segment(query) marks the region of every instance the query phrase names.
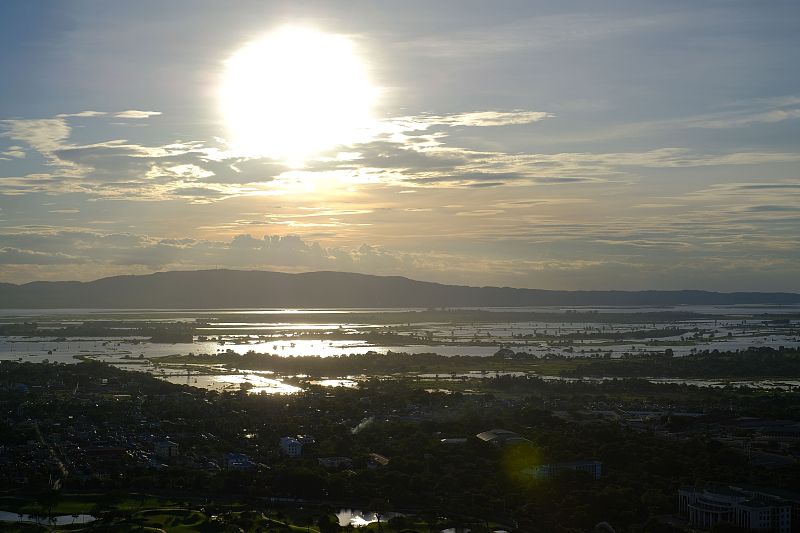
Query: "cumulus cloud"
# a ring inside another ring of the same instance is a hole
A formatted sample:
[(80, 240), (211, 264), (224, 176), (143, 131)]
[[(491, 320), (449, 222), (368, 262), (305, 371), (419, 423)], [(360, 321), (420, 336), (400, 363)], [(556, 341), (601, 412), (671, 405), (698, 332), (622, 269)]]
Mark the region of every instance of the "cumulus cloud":
[[(248, 212), (268, 198), (286, 207), (265, 209), (257, 216), (210, 216), (186, 231), (188, 235), (222, 235), (227, 237), (174, 241), (152, 236), (98, 234), (82, 230), (80, 237), (62, 235), (52, 243), (44, 235), (35, 243), (0, 238), (6, 264), (28, 260), (45, 269), (46, 258), (34, 254), (51, 254), (51, 263), (64, 266), (93, 265), (92, 271), (113, 272), (115, 268), (141, 270), (208, 267), (353, 270), (372, 273), (413, 274), (425, 280), (460, 270), (464, 280), (479, 279), (473, 272), (519, 279), (542, 268), (574, 272), (606, 268), (579, 262), (592, 260), (630, 264), (634, 257), (673, 263), (677, 253), (690, 262), (712, 252), (732, 259), (744, 252), (782, 253), (800, 245), (788, 196), (799, 192), (795, 181), (758, 179), (710, 186), (670, 197), (629, 200), (611, 197), (609, 191), (633, 190), (641, 178), (656, 168), (661, 173), (725, 169), (726, 175), (751, 166), (798, 162), (800, 154), (784, 151), (735, 151), (710, 153), (678, 147), (625, 151), (508, 152), (457, 146), (457, 129), (533, 125), (552, 116), (540, 111), (487, 111), (444, 115), (426, 115), (389, 120), (391, 126), (370, 141), (348, 147), (345, 155), (326, 154), (296, 170), (270, 159), (246, 159), (227, 152), (224, 142), (170, 142), (154, 145), (135, 138), (71, 143), (70, 117), (1, 123), (5, 135), (38, 151), (51, 163), (38, 172), (0, 178), (0, 194), (79, 194), (93, 199), (176, 200), (171, 206), (227, 201), (229, 206), (247, 205)], [(307, 210), (315, 195), (315, 189), (340, 192), (351, 200)], [(505, 243), (521, 257), (490, 260), (486, 243)], [(270, 232), (297, 233), (305, 237), (240, 238), (232, 240), (227, 236), (262, 229)], [(468, 256), (444, 252), (451, 241), (486, 252)], [(307, 239), (370, 243), (360, 247), (325, 246)], [(391, 233), (403, 252), (375, 246)], [(77, 224), (87, 219), (90, 210), (49, 214), (66, 215)], [(535, 251), (540, 246), (549, 251), (545, 258)], [(631, 205), (639, 206), (638, 216), (629, 213)], [(406, 233), (396, 238), (399, 226)]]
[[(104, 198), (120, 197), (145, 200), (177, 198), (194, 202), (210, 202), (237, 196), (272, 194), (282, 195), (322, 180), (344, 187), (364, 187), (372, 184), (434, 188), (490, 188), (537, 185), (561, 186), (637, 182), (641, 169), (711, 167), (800, 162), (800, 154), (789, 152), (736, 152), (705, 154), (678, 147), (660, 148), (638, 152), (612, 152), (510, 153), (499, 151), (470, 149), (452, 145), (449, 139), (452, 127), (502, 127), (530, 124), (552, 117), (549, 112), (520, 110), (508, 111), (493, 110), (443, 115), (420, 115), (385, 119), (372, 139), (353, 146), (342, 157), (325, 155), (308, 162), (302, 172), (290, 169), (276, 161), (243, 158), (226, 151), (224, 144), (212, 145), (197, 141), (150, 145), (122, 139), (114, 139), (82, 144), (69, 143), (70, 117), (100, 117), (102, 112), (92, 111), (61, 115), (51, 119), (8, 120), (3, 122), (4, 136), (25, 143), (42, 155), (59, 170), (5, 177), (0, 188), (10, 194), (30, 192), (78, 192)], [(112, 115), (134, 117), (152, 116), (157, 112), (130, 110)], [(17, 157), (25, 151), (14, 149), (7, 152)]]
[(472, 150), (448, 146), (418, 146), (413, 143), (384, 141), (360, 145), (358, 160), (330, 161), (311, 165), (309, 170), (335, 169), (377, 173), (383, 182), (412, 185), (422, 187), (486, 187), (508, 185), (561, 185), (617, 182), (626, 184), (637, 180), (637, 167), (644, 169), (669, 169), (753, 165), (800, 161), (800, 154), (792, 152), (739, 152), (715, 154), (700, 153), (681, 147), (663, 148), (639, 152), (593, 153), (589, 152), (535, 153), (512, 153)]
[(3, 280), (21, 282), (33, 279), (63, 279), (67, 276), (91, 279), (107, 274), (183, 269), (214, 268), (264, 269), (288, 271), (332, 270), (403, 276), (452, 283), (484, 284), (489, 283), (540, 287), (567, 280), (572, 287), (592, 288), (600, 275), (607, 286), (635, 287), (638, 282), (646, 289), (652, 276), (664, 276), (678, 284), (721, 270), (738, 275), (770, 272), (771, 279), (787, 281), (798, 274), (796, 265), (777, 256), (766, 256), (758, 260), (741, 256), (736, 250), (743, 246), (766, 251), (794, 250), (799, 245), (797, 237), (764, 239), (769, 228), (759, 229), (750, 222), (739, 225), (748, 231), (733, 236), (728, 225), (718, 220), (707, 222), (702, 235), (686, 233), (698, 224), (699, 219), (677, 220), (664, 217), (660, 223), (633, 226), (625, 221), (577, 224), (543, 223), (532, 232), (508, 235), (506, 229), (498, 228), (496, 238), (485, 232), (485, 241), (495, 243), (517, 238), (526, 242), (548, 243), (547, 250), (559, 247), (569, 250), (569, 242), (575, 242), (581, 256), (504, 257), (496, 254), (447, 252), (435, 249), (404, 251), (368, 244), (350, 247), (328, 246), (293, 234), (254, 236), (245, 232), (227, 240), (186, 238), (176, 239), (130, 233), (41, 227), (19, 228), (16, 232), (0, 234), (0, 262), (3, 266)]
[[(27, 144), (46, 159), (50, 168), (45, 172), (37, 172), (16, 176), (4, 176), (0, 184), (0, 192), (8, 194), (23, 194), (31, 192), (63, 193), (78, 192), (106, 198), (118, 197), (148, 199), (165, 199), (172, 196), (201, 201), (228, 196), (237, 192), (237, 187), (211, 183), (199, 187), (196, 182), (213, 177), (215, 172), (204, 167), (210, 165), (220, 167), (223, 163), (217, 149), (204, 147), (202, 143), (175, 143), (153, 146), (117, 139), (79, 145), (69, 142), (71, 129), (66, 117), (47, 119), (25, 120), (8, 120), (1, 123), (4, 136)], [(5, 155), (18, 157), (26, 155), (19, 146), (12, 146)]]
[(392, 275), (415, 275), (423, 278), (460, 270), (466, 273), (484, 273), (490, 271), (518, 272), (548, 268), (579, 269), (596, 265), (597, 261), (580, 261), (560, 262), (554, 259), (543, 261), (525, 261), (467, 257), (435, 252), (415, 253), (394, 251), (381, 246), (363, 244), (354, 248), (324, 247), (317, 242), (310, 242), (296, 235), (265, 235), (260, 238), (247, 234), (241, 234), (227, 241), (189, 239), (169, 239), (122, 233), (102, 233), (83, 230), (51, 230), (0, 235), (0, 264), (13, 265), (36, 264), (40, 265), (91, 264), (97, 272), (119, 266), (171, 269), (215, 267), (276, 269), (292, 271), (317, 270), (337, 270)]

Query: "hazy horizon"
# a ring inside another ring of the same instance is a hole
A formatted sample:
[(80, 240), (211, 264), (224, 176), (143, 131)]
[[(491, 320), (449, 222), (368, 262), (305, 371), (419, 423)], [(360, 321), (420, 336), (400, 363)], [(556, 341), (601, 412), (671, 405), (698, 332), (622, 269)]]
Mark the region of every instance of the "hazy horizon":
[(800, 72), (796, 67), (800, 5), (796, 2), (546, 2), (312, 2), (196, 1), (116, 3), (89, 0), (74, 3), (10, 1), (0, 7), (0, 215), (0, 282), (22, 283), (38, 280), (90, 280), (113, 275), (220, 268), (289, 271), (349, 271), (446, 283), (565, 290), (621, 290), (800, 291)]

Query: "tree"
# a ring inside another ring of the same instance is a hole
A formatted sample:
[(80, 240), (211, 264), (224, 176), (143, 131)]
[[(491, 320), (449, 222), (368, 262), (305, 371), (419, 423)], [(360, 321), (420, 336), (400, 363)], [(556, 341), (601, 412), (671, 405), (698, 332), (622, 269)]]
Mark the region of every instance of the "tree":
[(321, 514), (317, 520), (317, 526), (321, 533), (335, 533), (339, 531), (339, 526), (338, 522), (333, 520), (329, 514)]

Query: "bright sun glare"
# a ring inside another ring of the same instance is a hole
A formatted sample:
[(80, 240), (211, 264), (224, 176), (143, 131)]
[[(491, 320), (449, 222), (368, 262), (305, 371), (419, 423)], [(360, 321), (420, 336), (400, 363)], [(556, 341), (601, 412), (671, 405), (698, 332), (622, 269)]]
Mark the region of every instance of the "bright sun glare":
[(244, 155), (255, 157), (264, 156), (296, 163), (329, 148), (352, 143), (363, 137), (371, 122), (371, 109), (376, 93), (352, 41), (346, 37), (304, 28), (285, 28), (247, 44), (228, 59), (221, 89), (221, 105), (234, 149)]

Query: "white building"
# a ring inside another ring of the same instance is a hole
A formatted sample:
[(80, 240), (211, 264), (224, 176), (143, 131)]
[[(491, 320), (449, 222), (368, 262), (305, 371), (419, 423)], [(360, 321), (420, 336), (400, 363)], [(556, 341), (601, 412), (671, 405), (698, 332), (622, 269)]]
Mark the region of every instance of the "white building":
[(754, 531), (773, 531), (779, 533), (791, 533), (791, 502), (765, 492), (758, 492), (732, 487), (719, 487), (700, 489), (693, 487), (684, 487), (679, 490), (679, 513), (688, 520), (690, 525), (703, 529), (710, 529), (718, 523), (728, 523), (738, 527)]
[(299, 457), (301, 454), (303, 445), (300, 441), (295, 438), (291, 437), (282, 437), (279, 444), (281, 451), (285, 454), (290, 457)]

